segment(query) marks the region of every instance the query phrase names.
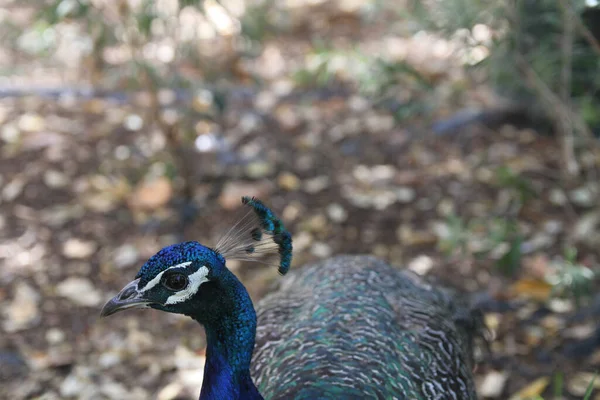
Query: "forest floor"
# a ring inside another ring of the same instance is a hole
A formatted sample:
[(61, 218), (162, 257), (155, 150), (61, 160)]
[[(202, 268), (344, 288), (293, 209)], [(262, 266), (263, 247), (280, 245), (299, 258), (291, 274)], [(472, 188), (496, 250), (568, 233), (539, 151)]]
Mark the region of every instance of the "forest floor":
[[(600, 365), (600, 295), (583, 296), (579, 305), (572, 295), (562, 296), (548, 278), (581, 265), (597, 271), (600, 263), (600, 226), (599, 180), (592, 174), (600, 168), (600, 152), (592, 147), (580, 154), (585, 171), (579, 178), (563, 179), (558, 140), (543, 129), (470, 125), (451, 135), (424, 134), (426, 121), (398, 122), (392, 110), (374, 106), (370, 99), (353, 88), (283, 90), (280, 81), (259, 88), (232, 90), (219, 123), (195, 120), (195, 131), (203, 140), (191, 140), (175, 156), (162, 130), (152, 121), (146, 95), (77, 97), (71, 94), (0, 97), (0, 301), (3, 305), (0, 342), (0, 399), (197, 399), (202, 377), (205, 344), (202, 329), (189, 319), (146, 309), (99, 320), (100, 306), (135, 275), (142, 263), (163, 246), (182, 240), (195, 240), (211, 246), (235, 220), (241, 195), (257, 195), (281, 215), (294, 238), (294, 268), (331, 255), (369, 253), (474, 294), (496, 336), (489, 353), (483, 351), (476, 376), (481, 398), (506, 399), (518, 393), (524, 398), (561, 392), (565, 398), (581, 398)], [(238, 263), (230, 265), (257, 301), (278, 277), (276, 270)], [(181, 107), (173, 93), (163, 92), (163, 110), (176, 110)], [(477, 101), (476, 97), (437, 111), (441, 117)], [(185, 183), (176, 172), (180, 157), (191, 168)], [(182, 200), (181, 191), (186, 182), (191, 189), (193, 204)], [(568, 246), (578, 249), (576, 260), (565, 260)]]

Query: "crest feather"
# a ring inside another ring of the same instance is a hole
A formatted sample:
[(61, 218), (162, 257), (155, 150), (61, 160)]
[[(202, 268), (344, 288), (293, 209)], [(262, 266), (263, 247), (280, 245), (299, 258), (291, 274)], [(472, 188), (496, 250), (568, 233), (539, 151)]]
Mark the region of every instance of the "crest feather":
[(242, 203), (251, 209), (217, 242), (215, 250), (226, 259), (233, 259), (260, 262), (277, 265), (279, 273), (283, 275), (289, 271), (292, 258), (292, 240), (291, 235), (285, 228), (282, 222), (272, 211), (259, 200), (253, 197), (243, 196)]

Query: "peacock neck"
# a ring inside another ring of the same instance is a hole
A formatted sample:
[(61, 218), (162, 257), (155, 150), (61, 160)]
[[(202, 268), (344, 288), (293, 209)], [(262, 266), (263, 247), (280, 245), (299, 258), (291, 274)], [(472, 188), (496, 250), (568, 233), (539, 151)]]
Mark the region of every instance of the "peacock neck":
[(208, 319), (197, 320), (204, 325), (206, 331), (207, 345), (203, 384), (201, 389), (200, 400), (214, 400), (231, 399), (248, 400), (263, 399), (253, 382), (250, 375), (250, 364), (255, 341), (256, 327), (256, 314), (250, 298), (244, 287), (232, 274), (233, 280), (224, 284), (230, 289), (225, 291), (229, 296), (220, 300), (221, 310), (220, 315), (215, 315)]

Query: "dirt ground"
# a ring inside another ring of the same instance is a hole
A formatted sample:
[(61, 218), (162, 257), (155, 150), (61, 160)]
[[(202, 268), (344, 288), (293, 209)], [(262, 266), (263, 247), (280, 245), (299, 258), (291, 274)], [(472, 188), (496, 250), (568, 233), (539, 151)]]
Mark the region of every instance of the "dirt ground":
[[(561, 392), (564, 398), (580, 399), (600, 365), (600, 301), (596, 281), (578, 305), (573, 296), (560, 296), (546, 278), (561, 271), (568, 245), (577, 248), (576, 262), (597, 272), (600, 260), (600, 226), (599, 184), (600, 152), (593, 145), (579, 154), (585, 171), (579, 178), (563, 179), (559, 143), (545, 128), (469, 125), (452, 134), (437, 135), (427, 129), (429, 122), (417, 119), (399, 122), (390, 108), (380, 107), (353, 87), (318, 88), (283, 90), (276, 79), (261, 88), (229, 85), (226, 110), (218, 122), (181, 118), (193, 135), (177, 152), (152, 117), (147, 95), (84, 95), (63, 90), (19, 96), (0, 89), (0, 300), (2, 307), (0, 330), (0, 399), (194, 399), (201, 385), (205, 343), (202, 329), (189, 319), (152, 310), (131, 312), (99, 320), (100, 306), (133, 277), (144, 261), (163, 246), (184, 240), (195, 240), (211, 246), (236, 219), (240, 196), (257, 195), (281, 215), (294, 238), (294, 269), (308, 262), (343, 253), (368, 253), (474, 294), (496, 336), (489, 353), (482, 350), (476, 376), (482, 399), (531, 398)], [(230, 265), (257, 301), (278, 277), (276, 270), (238, 263)], [(166, 91), (161, 110), (177, 114), (187, 100)], [(439, 119), (482, 99), (476, 96), (437, 111)], [(374, 29), (364, 34), (366, 47), (382, 33)], [(507, 233), (495, 241), (489, 238), (513, 227), (518, 234)], [(181, 173), (181, 164), (189, 168), (186, 179)], [(287, 60), (285, 48), (277, 56)], [(187, 187), (191, 192), (187, 199), (182, 194)]]
[[(243, 136), (245, 145), (219, 153), (190, 153), (195, 161), (194, 194), (199, 217), (186, 225), (185, 207), (177, 203), (177, 183), (148, 176), (160, 176), (166, 165), (157, 132), (150, 126), (131, 131), (124, 127), (144, 111), (134, 105), (111, 106), (110, 100), (59, 101), (30, 98), (2, 100), (2, 107), (23, 131), (18, 142), (4, 144), (0, 172), (2, 179), (1, 297), (5, 314), (0, 356), (3, 398), (146, 398), (157, 392), (162, 399), (181, 392), (182, 398), (195, 398), (201, 377), (203, 331), (187, 319), (152, 311), (135, 312), (99, 321), (99, 308), (115, 291), (132, 278), (143, 261), (162, 246), (186, 238), (211, 245), (234, 219), (240, 194), (259, 195), (281, 214), (295, 237), (295, 269), (310, 261), (341, 253), (370, 253), (478, 294), (497, 335), (490, 354), (484, 354), (477, 379), (507, 379), (499, 399), (536, 380), (562, 371), (574, 395), (582, 388), (576, 384), (598, 368), (597, 298), (578, 310), (572, 302), (553, 299), (539, 280), (553, 257), (563, 255), (562, 247), (566, 242), (577, 244), (579, 260), (594, 268), (599, 259), (593, 230), (581, 233), (590, 215), (598, 215), (596, 199), (585, 204), (585, 181), (561, 182), (556, 141), (530, 130), (470, 128), (462, 137), (415, 138), (382, 112), (351, 108), (360, 98), (330, 96), (292, 104), (283, 101), (273, 108), (274, 118), (261, 116), (250, 104), (238, 104), (228, 117), (233, 135)], [(493, 170), (507, 165), (529, 180), (534, 194), (514, 216), (524, 233), (522, 269), (505, 278), (490, 255), (480, 259), (461, 253), (450, 257), (439, 249), (451, 213), (467, 219), (509, 216), (515, 190), (497, 185)], [(276, 271), (253, 266), (233, 265), (256, 300), (277, 276)], [(255, 121), (246, 132), (239, 122), (252, 117)], [(259, 149), (249, 162), (244, 155), (248, 148)], [(294, 114), (293, 125), (284, 118)]]

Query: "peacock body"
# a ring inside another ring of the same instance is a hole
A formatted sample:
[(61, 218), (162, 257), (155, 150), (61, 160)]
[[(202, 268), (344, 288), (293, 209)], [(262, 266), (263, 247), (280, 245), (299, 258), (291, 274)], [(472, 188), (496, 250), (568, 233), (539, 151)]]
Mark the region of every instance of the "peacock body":
[(258, 326), (251, 374), (264, 398), (299, 399), (365, 399), (476, 399), (472, 376), (472, 344), (480, 322), (478, 315), (452, 294), (429, 285), (417, 276), (407, 271), (400, 271), (375, 258), (367, 256), (339, 256), (307, 267), (284, 279), (279, 290), (269, 295), (258, 304)]
[(188, 315), (205, 327), (207, 340), (206, 362), (200, 399), (341, 399), (448, 399), (467, 400), (476, 398), (471, 371), (473, 367), (473, 342), (482, 330), (481, 316), (457, 296), (446, 290), (434, 287), (410, 272), (397, 270), (370, 256), (339, 256), (301, 269), (282, 279), (278, 289), (263, 299), (255, 310), (246, 289), (226, 266), (226, 259), (252, 259), (262, 254), (275, 255), (280, 273), (285, 275), (291, 263), (292, 238), (277, 217), (258, 200), (246, 198), (242, 201), (252, 209), (250, 220), (244, 219), (213, 249), (192, 241), (165, 247), (146, 262), (134, 280), (104, 306), (101, 315), (106, 316), (130, 308), (151, 308)]

